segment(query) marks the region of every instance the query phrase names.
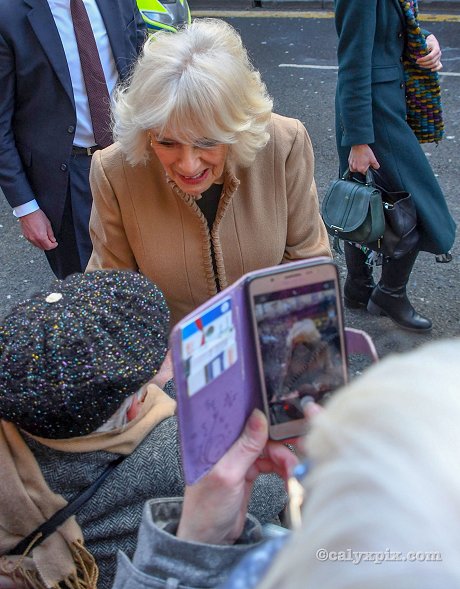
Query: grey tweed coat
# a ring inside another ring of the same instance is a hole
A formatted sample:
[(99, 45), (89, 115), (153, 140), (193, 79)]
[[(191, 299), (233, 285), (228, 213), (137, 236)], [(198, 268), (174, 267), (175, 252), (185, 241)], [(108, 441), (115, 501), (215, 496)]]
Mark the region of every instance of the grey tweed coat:
[[(131, 559), (136, 547), (138, 530), (145, 502), (153, 498), (182, 496), (184, 488), (176, 417), (170, 417), (157, 425), (131, 455), (126, 458), (107, 479), (77, 515), (77, 520), (82, 529), (86, 546), (96, 559), (100, 572), (98, 589), (111, 589), (115, 575), (117, 551), (121, 550)], [(47, 483), (52, 490), (70, 500), (90, 485), (114, 458), (113, 454), (103, 451), (83, 453), (69, 453), (51, 449), (26, 436), (26, 442), (34, 453)], [(286, 499), (283, 482), (275, 475), (261, 475), (256, 483), (248, 511), (262, 523), (275, 519), (284, 506)]]

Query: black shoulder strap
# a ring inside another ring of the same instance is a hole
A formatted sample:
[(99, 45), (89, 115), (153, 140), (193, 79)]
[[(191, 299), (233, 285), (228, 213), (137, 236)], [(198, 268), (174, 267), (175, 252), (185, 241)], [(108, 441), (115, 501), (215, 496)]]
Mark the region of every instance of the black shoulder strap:
[(71, 502), (55, 513), (52, 517), (42, 524), (5, 554), (10, 555), (23, 555), (29, 547), (34, 548), (40, 544), (70, 517), (78, 512), (84, 504), (88, 501), (114, 469), (124, 460), (125, 456), (120, 456), (110, 463), (97, 479)]

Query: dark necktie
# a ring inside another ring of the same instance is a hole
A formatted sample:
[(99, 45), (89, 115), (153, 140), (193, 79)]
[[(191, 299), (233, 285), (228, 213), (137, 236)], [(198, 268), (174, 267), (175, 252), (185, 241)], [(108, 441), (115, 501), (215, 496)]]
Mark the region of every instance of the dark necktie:
[(104, 148), (111, 144), (113, 140), (110, 128), (110, 99), (95, 39), (83, 0), (70, 0), (71, 12), (73, 23), (87, 95), (95, 140), (97, 145)]

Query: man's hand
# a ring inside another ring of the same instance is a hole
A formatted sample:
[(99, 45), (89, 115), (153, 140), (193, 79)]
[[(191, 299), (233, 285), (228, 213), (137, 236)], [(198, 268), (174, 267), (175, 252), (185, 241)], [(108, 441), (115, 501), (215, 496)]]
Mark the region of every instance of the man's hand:
[(42, 250), (51, 250), (57, 247), (58, 243), (55, 237), (49, 220), (42, 210), (39, 209), (29, 214), (21, 217), (19, 219), (24, 237), (31, 243), (38, 248)]
[(441, 70), (443, 66), (440, 60), (442, 54), (441, 49), (436, 37), (432, 33), (426, 37), (426, 41), (428, 48), (429, 52), (427, 55), (417, 59), (416, 63), (421, 67), (433, 71), (437, 71)]
[(366, 143), (361, 145), (355, 145), (351, 147), (348, 162), (350, 172), (358, 172), (365, 175), (370, 166), (374, 169), (379, 169), (380, 165), (377, 160), (371, 148)]
[(235, 443), (206, 476), (194, 485), (186, 487), (182, 515), (176, 537), (186, 540), (211, 544), (232, 544), (240, 537), (244, 526), (248, 503), (255, 479), (262, 473), (275, 472), (286, 480), (293, 467), (297, 464), (297, 458), (283, 443), (268, 441), (268, 425), (264, 414), (256, 409), (248, 419), (244, 431)]

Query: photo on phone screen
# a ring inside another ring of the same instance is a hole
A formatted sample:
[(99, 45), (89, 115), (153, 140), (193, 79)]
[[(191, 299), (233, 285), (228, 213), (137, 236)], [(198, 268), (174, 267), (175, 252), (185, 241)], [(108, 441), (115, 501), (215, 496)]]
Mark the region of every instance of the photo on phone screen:
[(319, 404), (327, 399), (333, 391), (346, 382), (347, 374), (343, 327), (336, 270), (332, 264), (324, 264), (288, 274), (281, 273), (254, 279), (249, 288), (250, 298), (265, 408), (269, 419), (271, 436), (277, 438), (303, 433), (305, 427), (301, 399), (307, 397)]

